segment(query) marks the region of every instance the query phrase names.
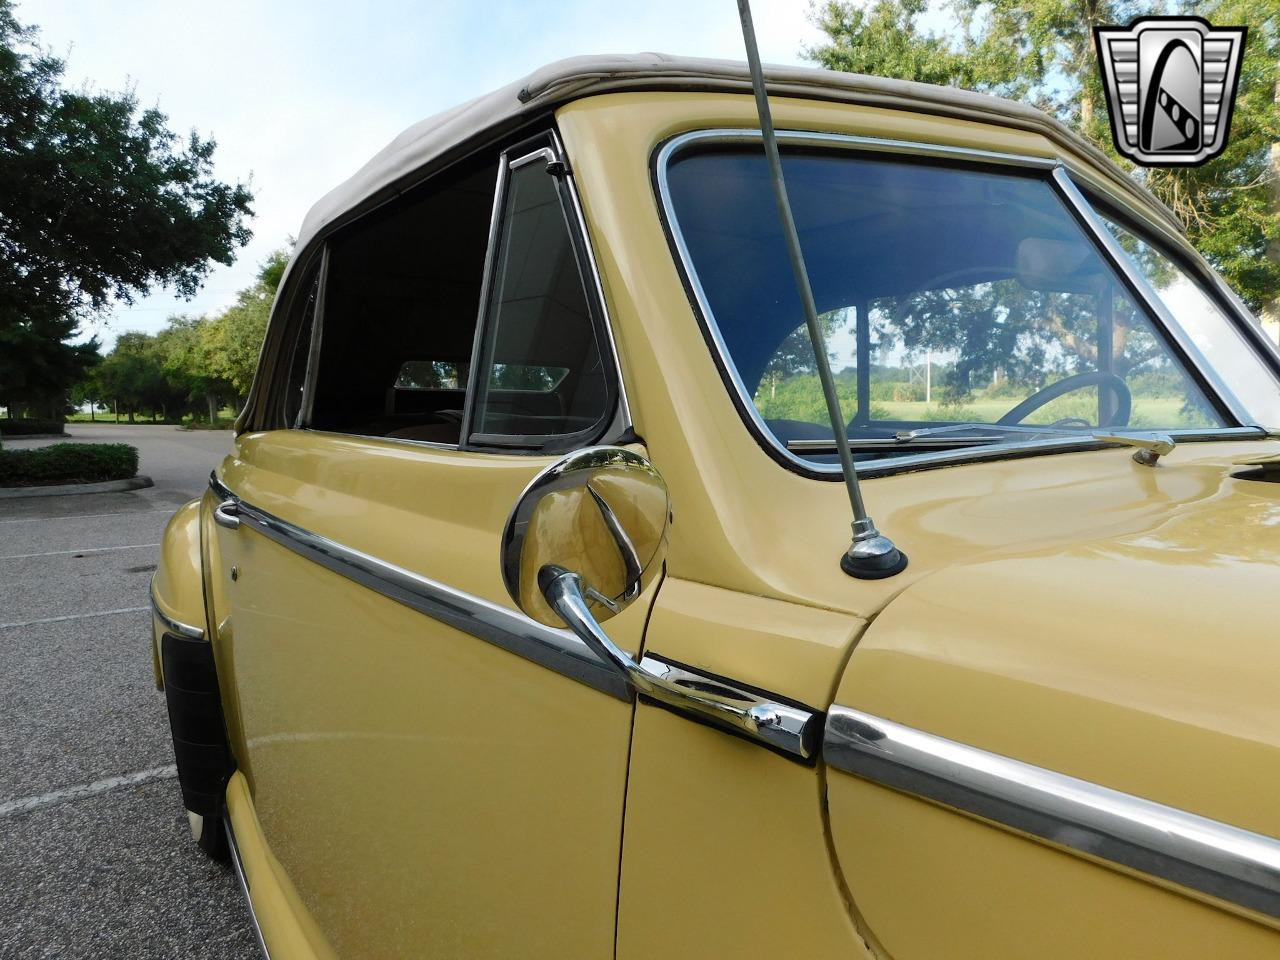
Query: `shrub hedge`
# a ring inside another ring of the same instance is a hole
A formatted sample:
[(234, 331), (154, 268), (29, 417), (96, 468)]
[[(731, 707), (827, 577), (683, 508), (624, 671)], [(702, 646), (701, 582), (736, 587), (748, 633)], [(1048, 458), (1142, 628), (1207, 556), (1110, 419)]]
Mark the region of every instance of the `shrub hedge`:
[(42, 434), (64, 434), (64, 425), (63, 421), (44, 419), (8, 419), (0, 418), (0, 436), (22, 436)]
[(138, 466), (138, 453), (135, 447), (125, 444), (58, 443), (46, 447), (27, 450), (0, 450), (0, 486), (28, 486), (75, 482), (96, 482), (131, 478), (136, 475)]

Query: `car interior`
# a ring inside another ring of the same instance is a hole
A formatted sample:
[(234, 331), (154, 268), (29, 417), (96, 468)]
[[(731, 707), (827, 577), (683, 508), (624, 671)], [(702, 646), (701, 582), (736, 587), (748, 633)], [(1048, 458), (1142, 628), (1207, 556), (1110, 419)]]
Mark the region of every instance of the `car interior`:
[[(459, 444), (482, 293), (497, 168), (494, 161), (445, 174), (357, 222), (331, 240), (315, 395), (309, 424), (313, 429), (451, 445)], [(477, 411), (471, 445), (500, 447), (538, 446), (537, 439), (572, 434), (598, 422), (608, 391), (599, 349), (555, 183), (544, 164), (527, 164), (513, 170), (504, 202), (500, 255), (495, 270), (478, 390)]]

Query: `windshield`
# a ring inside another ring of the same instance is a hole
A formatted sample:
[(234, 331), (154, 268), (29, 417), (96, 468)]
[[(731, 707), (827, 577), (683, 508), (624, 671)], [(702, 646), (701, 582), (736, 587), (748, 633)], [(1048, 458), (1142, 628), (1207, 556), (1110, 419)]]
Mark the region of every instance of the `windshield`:
[[(1134, 298), (1042, 172), (1001, 172), (838, 151), (784, 149), (787, 184), (852, 443), (861, 458), (903, 455), (905, 446), (1019, 442), (1062, 434), (1086, 436), (1095, 431), (1215, 429), (1229, 424), (1155, 321)], [(665, 171), (668, 202), (693, 278), (728, 365), (758, 420), (779, 445), (805, 460), (830, 463), (832, 435), (760, 147), (735, 145), (676, 154)]]
[(1103, 222), (1120, 243), (1125, 253), (1142, 274), (1178, 324), (1257, 423), (1272, 428), (1280, 427), (1280, 390), (1236, 325), (1195, 280), (1171, 258), (1153, 244), (1107, 214), (1102, 214)]

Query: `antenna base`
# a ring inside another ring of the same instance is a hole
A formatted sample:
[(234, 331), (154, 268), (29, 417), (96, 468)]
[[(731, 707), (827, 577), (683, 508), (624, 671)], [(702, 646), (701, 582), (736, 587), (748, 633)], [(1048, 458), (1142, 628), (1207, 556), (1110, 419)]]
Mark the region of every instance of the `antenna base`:
[(888, 578), (897, 574), (907, 567), (908, 559), (888, 538), (879, 533), (870, 517), (857, 520), (853, 522), (854, 540), (850, 547), (841, 558), (840, 563), (842, 570), (851, 577), (868, 580)]

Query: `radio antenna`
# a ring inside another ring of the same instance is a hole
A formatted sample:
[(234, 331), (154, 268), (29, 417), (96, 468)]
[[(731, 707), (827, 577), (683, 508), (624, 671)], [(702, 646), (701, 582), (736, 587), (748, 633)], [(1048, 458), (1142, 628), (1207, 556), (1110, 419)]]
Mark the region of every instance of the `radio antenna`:
[[(787, 192), (748, 0), (737, 0), (743, 35), (765, 151), (774, 193), (795, 281), (800, 298), (841, 466), (852, 509), (852, 543), (840, 561), (842, 569), (851, 576), (861, 579), (880, 579), (895, 575), (907, 566), (907, 557), (886, 537), (879, 532), (865, 508), (847, 435), (847, 431), (829, 362), (825, 337), (820, 325), (814, 297)], [(868, 317), (858, 315), (857, 323), (868, 323)], [(870, 371), (858, 370), (859, 376), (869, 376)]]

